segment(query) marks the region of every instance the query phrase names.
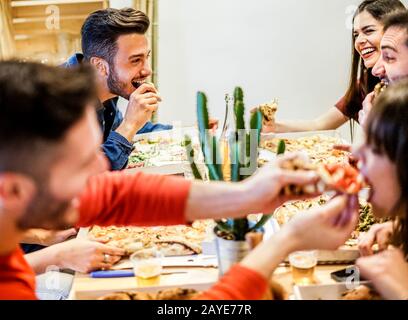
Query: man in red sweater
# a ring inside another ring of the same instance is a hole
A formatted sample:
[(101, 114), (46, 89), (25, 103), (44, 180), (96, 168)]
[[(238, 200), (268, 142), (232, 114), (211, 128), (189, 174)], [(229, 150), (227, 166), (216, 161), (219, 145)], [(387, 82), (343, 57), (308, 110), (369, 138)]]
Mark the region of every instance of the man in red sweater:
[[(263, 168), (261, 172), (244, 182), (235, 184), (190, 182), (179, 178), (140, 174), (106, 173), (107, 161), (100, 150), (101, 132), (96, 117), (94, 104), (96, 95), (92, 72), (85, 65), (73, 71), (32, 63), (0, 62), (0, 299), (35, 299), (35, 277), (18, 246), (26, 230), (32, 228), (63, 229), (69, 226), (110, 225), (142, 225), (147, 226), (185, 223), (198, 219), (207, 218), (238, 217), (253, 212), (270, 212), (287, 199), (280, 197), (282, 188), (289, 184), (306, 184), (316, 181), (316, 176), (310, 173), (285, 171), (274, 165)], [(266, 290), (266, 277), (274, 270), (270, 267), (278, 264), (288, 251), (313, 245), (320, 242), (312, 228), (302, 233), (296, 223), (279, 237), (277, 252), (270, 256), (263, 245), (250, 257), (235, 267), (211, 290), (202, 298), (259, 299)], [(352, 228), (353, 219), (340, 227), (328, 223), (345, 208), (346, 200), (340, 199), (328, 208), (329, 217), (319, 211), (311, 215), (312, 219), (302, 223), (314, 222), (317, 227), (327, 224), (338, 233), (333, 232), (333, 242), (327, 241), (332, 246), (344, 238)], [(101, 261), (107, 253), (113, 258), (124, 253), (117, 248), (101, 254)]]

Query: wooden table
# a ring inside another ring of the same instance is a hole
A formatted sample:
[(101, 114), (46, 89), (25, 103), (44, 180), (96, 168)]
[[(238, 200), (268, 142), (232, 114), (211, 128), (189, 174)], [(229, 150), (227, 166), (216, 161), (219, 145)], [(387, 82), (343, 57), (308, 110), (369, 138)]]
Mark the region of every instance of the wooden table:
[[(197, 290), (205, 290), (218, 280), (218, 269), (214, 268), (197, 268), (188, 267), (184, 268), (164, 268), (164, 272), (180, 271), (187, 272), (182, 274), (162, 275), (159, 282), (149, 286), (138, 284), (135, 277), (127, 278), (93, 279), (87, 274), (76, 273), (74, 279), (70, 297), (72, 299), (96, 299), (105, 294), (120, 291), (134, 290), (144, 292), (155, 292), (162, 289), (174, 287), (193, 288)], [(274, 273), (274, 280), (281, 284), (289, 295), (293, 295), (293, 288), (292, 277), (290, 267), (285, 266), (281, 266)], [(325, 266), (316, 266), (315, 277), (318, 284), (328, 284), (337, 283), (329, 277), (331, 272), (345, 268), (347, 265), (331, 265)]]
[[(175, 287), (192, 288), (198, 290), (206, 290), (218, 281), (219, 275), (217, 268), (205, 268), (195, 267), (173, 268), (163, 268), (163, 272), (187, 272), (182, 274), (162, 275), (160, 278), (160, 283), (148, 286), (138, 284), (136, 278), (121, 278), (99, 279), (91, 278), (89, 274), (76, 273), (74, 278), (70, 296), (70, 299), (95, 299), (109, 293), (120, 291), (129, 291), (129, 290), (145, 292), (155, 292), (167, 288)], [(349, 265), (339, 264), (337, 265), (317, 265), (315, 272), (315, 277), (317, 284), (330, 284), (337, 283), (330, 278), (330, 273), (345, 268)], [(283, 264), (277, 268), (272, 278), (283, 286), (290, 297), (293, 293), (292, 273), (289, 266)], [(89, 228), (82, 228), (76, 237), (80, 238), (87, 238)]]
[(214, 268), (197, 268), (188, 267), (184, 268), (164, 268), (163, 272), (181, 271), (186, 273), (181, 274), (161, 275), (158, 282), (148, 285), (139, 283), (135, 277), (123, 278), (99, 279), (91, 278), (89, 274), (76, 273), (72, 286), (70, 298), (82, 300), (85, 299), (96, 299), (106, 294), (121, 291), (127, 291), (154, 292), (168, 288), (177, 287), (188, 288), (192, 288), (200, 291), (205, 290), (212, 286), (218, 279), (218, 269)]

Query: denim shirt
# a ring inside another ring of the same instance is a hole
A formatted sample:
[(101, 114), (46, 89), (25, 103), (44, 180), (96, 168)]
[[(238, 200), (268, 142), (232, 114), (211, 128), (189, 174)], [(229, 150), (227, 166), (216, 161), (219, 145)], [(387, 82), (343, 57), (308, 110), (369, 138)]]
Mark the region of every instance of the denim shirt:
[[(115, 131), (123, 121), (123, 116), (117, 106), (118, 98), (114, 98), (104, 102), (97, 111), (97, 115), (103, 134), (103, 143), (102, 148), (109, 161), (111, 166), (111, 170), (120, 170), (126, 168), (129, 156), (133, 149), (132, 144), (124, 137)], [(155, 124), (148, 122), (136, 133), (139, 134), (148, 133), (158, 131), (170, 130), (173, 128), (171, 125)], [(62, 66), (68, 68), (73, 67), (83, 62), (83, 54), (77, 53), (70, 57)]]

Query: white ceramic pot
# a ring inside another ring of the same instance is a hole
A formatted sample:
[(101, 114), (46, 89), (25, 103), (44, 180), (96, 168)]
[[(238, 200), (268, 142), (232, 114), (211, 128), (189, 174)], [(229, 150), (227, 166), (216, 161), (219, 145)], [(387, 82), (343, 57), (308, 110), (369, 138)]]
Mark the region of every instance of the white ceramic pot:
[(249, 244), (245, 241), (241, 241), (225, 240), (221, 238), (216, 236), (215, 241), (216, 252), (218, 261), (218, 266), (220, 274), (221, 275), (225, 274), (233, 265), (239, 262), (249, 253), (250, 249)]

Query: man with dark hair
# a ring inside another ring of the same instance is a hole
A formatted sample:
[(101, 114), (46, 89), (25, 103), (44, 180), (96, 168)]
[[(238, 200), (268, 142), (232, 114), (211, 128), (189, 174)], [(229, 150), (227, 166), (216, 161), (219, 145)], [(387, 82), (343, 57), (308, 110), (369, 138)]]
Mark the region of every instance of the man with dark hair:
[[(253, 212), (270, 212), (290, 198), (282, 195), (282, 190), (289, 185), (305, 185), (316, 182), (316, 175), (310, 172), (285, 170), (280, 168), (279, 162), (265, 166), (256, 174), (242, 183), (206, 183), (188, 181), (182, 178), (136, 173), (106, 172), (108, 165), (106, 158), (100, 150), (102, 138), (95, 111), (96, 92), (92, 73), (85, 67), (69, 70), (32, 63), (0, 62), (0, 299), (35, 299), (35, 280), (33, 271), (27, 263), (18, 245), (27, 230), (33, 228), (60, 230), (71, 226), (82, 227), (93, 225), (155, 225), (182, 224), (199, 219), (220, 219), (226, 217), (241, 217)], [(276, 251), (250, 257), (230, 270), (216, 287), (209, 291), (207, 298), (258, 299), (262, 297), (267, 287), (267, 278), (273, 270), (270, 261), (277, 265), (287, 255), (287, 250), (304, 249), (322, 241), (314, 238), (317, 232), (308, 227), (306, 233), (302, 233), (303, 223), (312, 224), (315, 220), (317, 229), (325, 225), (330, 226), (333, 237), (330, 247), (338, 245), (349, 235), (357, 218), (357, 210), (351, 222), (349, 212), (342, 213), (348, 203), (343, 199), (337, 199), (331, 205), (310, 214), (282, 236), (276, 238)], [(107, 251), (97, 252), (103, 268), (111, 267), (110, 261), (125, 253), (121, 249), (113, 248)], [(50, 253), (42, 263), (46, 265), (54, 264), (56, 257)], [(349, 222), (344, 225), (334, 225), (334, 221), (343, 221), (347, 218)], [(304, 237), (312, 242), (303, 241)]]
[(384, 28), (384, 35), (381, 42), (381, 48), (382, 54), (373, 69), (373, 74), (378, 77), (385, 80), (390, 83), (393, 83), (408, 77), (408, 11), (403, 11), (389, 16), (385, 21)]
[[(135, 134), (155, 131), (172, 129), (172, 125), (153, 124), (149, 121), (152, 115), (157, 109), (161, 98), (153, 84), (145, 82), (152, 72), (148, 61), (150, 54), (149, 44), (145, 35), (150, 25), (149, 18), (142, 12), (131, 8), (119, 9), (108, 8), (96, 11), (89, 15), (83, 25), (81, 30), (83, 54), (76, 53), (65, 64), (66, 68), (86, 62), (94, 66), (96, 70), (98, 90), (98, 97), (102, 105), (98, 110), (98, 118), (103, 130), (103, 149), (109, 160), (111, 170), (119, 170), (126, 167), (132, 148), (132, 140)], [(117, 106), (118, 97), (122, 97), (130, 101), (123, 117)]]
[[(125, 168), (130, 154), (133, 148), (131, 143), (135, 134), (159, 130), (167, 130), (173, 127), (159, 124), (153, 124), (149, 122), (153, 112), (157, 110), (158, 103), (161, 99), (153, 85), (144, 82), (151, 74), (148, 58), (150, 54), (148, 43), (145, 34), (149, 27), (150, 22), (148, 18), (143, 12), (129, 8), (121, 10), (113, 9), (100, 10), (91, 14), (84, 23), (81, 31), (83, 54), (74, 54), (64, 66), (73, 67), (83, 63), (83, 61), (95, 67), (95, 74), (97, 78), (97, 96), (99, 100), (98, 119), (103, 131), (103, 143), (102, 148), (109, 161), (111, 170), (120, 170)], [(50, 245), (64, 241), (66, 237), (76, 235), (76, 230), (70, 229), (58, 233), (48, 232), (44, 230), (31, 230), (24, 239), (23, 250), (28, 254)], [(117, 107), (118, 96), (128, 99), (129, 103), (124, 118)], [(71, 241), (69, 244), (80, 246), (78, 250), (94, 248), (101, 250), (108, 247), (101, 244), (88, 243), (88, 246)], [(77, 263), (71, 264), (78, 269), (82, 269), (87, 262), (82, 259)], [(69, 252), (68, 244), (60, 244), (56, 248), (67, 248)], [(94, 263), (93, 268), (99, 265)]]
[[(389, 15), (384, 22), (384, 34), (381, 43), (381, 56), (375, 65), (372, 70), (373, 75), (379, 78), (384, 82), (392, 85), (392, 84), (408, 77), (408, 11), (404, 10)], [(360, 112), (359, 116), (360, 124), (364, 125), (369, 113), (373, 106), (373, 102), (376, 94), (373, 92), (367, 96), (363, 104), (363, 108)]]

